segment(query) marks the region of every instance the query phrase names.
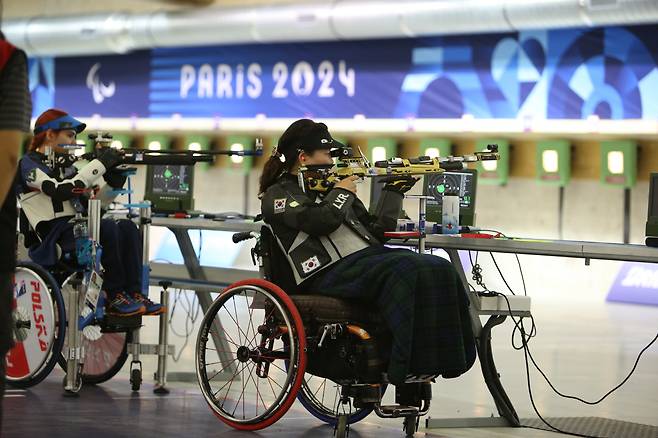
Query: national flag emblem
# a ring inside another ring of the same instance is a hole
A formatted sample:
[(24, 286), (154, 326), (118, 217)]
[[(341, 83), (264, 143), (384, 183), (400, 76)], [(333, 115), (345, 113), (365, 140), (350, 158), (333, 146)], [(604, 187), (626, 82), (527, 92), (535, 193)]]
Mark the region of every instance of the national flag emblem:
[(16, 298), (18, 298), (26, 294), (27, 293), (26, 286), (24, 281), (22, 281), (19, 288), (18, 287), (18, 291), (16, 295)]
[(320, 266), (320, 263), (317, 257), (318, 256), (312, 256), (312, 257), (303, 262), (302, 263), (302, 269), (305, 274), (312, 272)]
[(284, 199), (275, 199), (274, 202), (274, 213), (281, 213), (285, 211), (286, 203), (286, 198), (282, 198)]

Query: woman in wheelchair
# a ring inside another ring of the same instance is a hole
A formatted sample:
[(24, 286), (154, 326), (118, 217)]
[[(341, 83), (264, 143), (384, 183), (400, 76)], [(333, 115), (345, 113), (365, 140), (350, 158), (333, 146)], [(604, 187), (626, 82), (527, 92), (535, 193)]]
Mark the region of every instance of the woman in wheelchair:
[(419, 376), (457, 377), (467, 371), (475, 361), (475, 345), (468, 311), (469, 301), (460, 279), (452, 264), (442, 258), (384, 246), (384, 232), (395, 230), (404, 195), (417, 181), (411, 177), (387, 182), (373, 216), (356, 195), (356, 177), (345, 178), (324, 194), (300, 187), (297, 174), (300, 166), (333, 164), (330, 149), (343, 146), (332, 138), (325, 124), (303, 119), (295, 122), (283, 133), (273, 154), (266, 163), (260, 181), (263, 219), (270, 227), (292, 271), (298, 292), (322, 294), (375, 306), (393, 337), (386, 378), (391, 384), (400, 385)]
[[(77, 135), (83, 131), (86, 126), (63, 111), (50, 109), (39, 116), (35, 125), (33, 139), (28, 152), (20, 161), (16, 185), (16, 192), (21, 204), (21, 230), (25, 236), (30, 257), (37, 263), (47, 268), (56, 266), (62, 262), (63, 256), (75, 252), (72, 218), (78, 213), (86, 214), (86, 190), (106, 185), (121, 189), (126, 179), (115, 168), (121, 159), (115, 149), (107, 148), (91, 161), (77, 161), (62, 145), (75, 144)], [(131, 221), (103, 218), (100, 227), (100, 242), (103, 250), (101, 260), (105, 272), (103, 286), (108, 298), (107, 312), (116, 316), (153, 315), (162, 313), (164, 309), (141, 294), (142, 247), (138, 229)], [(55, 160), (49, 160), (48, 149), (55, 151)]]

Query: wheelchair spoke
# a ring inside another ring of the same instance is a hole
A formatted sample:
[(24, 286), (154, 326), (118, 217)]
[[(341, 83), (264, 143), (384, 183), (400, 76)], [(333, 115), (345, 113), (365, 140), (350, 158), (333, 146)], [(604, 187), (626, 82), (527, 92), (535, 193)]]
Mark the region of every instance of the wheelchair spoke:
[(322, 397), (321, 403), (324, 403), (325, 396), (326, 384), (328, 379), (325, 379), (322, 385), (323, 386)]
[[(249, 329), (250, 327), (254, 336), (251, 339), (255, 345), (257, 344), (256, 340), (257, 336), (257, 334), (253, 324), (253, 314), (254, 310), (248, 303), (248, 298), (246, 295), (246, 291), (245, 294), (245, 298), (247, 303), (247, 307), (249, 312), (249, 322), (247, 328), (247, 336), (249, 333)], [(250, 340), (250, 345), (253, 345), (252, 344)]]
[(281, 371), (285, 374), (287, 374), (287, 371), (284, 369), (280, 367), (273, 362), (271, 362), (271, 366), (272, 365)]
[[(245, 343), (247, 340), (247, 335), (245, 334), (237, 320), (238, 316), (235, 300), (234, 298), (233, 300), (233, 305), (235, 313), (235, 319), (232, 314), (231, 316), (230, 310), (227, 309), (227, 313), (232, 320), (236, 326), (238, 330), (238, 335), (240, 344), (242, 345), (242, 340), (241, 333), (245, 338)], [(249, 344), (250, 347), (253, 347), (253, 344)], [(223, 306), (221, 306), (225, 308), (227, 307)]]
[(268, 375), (267, 379), (271, 389), (274, 397), (276, 397), (276, 393), (271, 381), (271, 380)]
[[(235, 413), (237, 409), (240, 405), (240, 401), (241, 401), (244, 395), (244, 388), (240, 395), (231, 414), (231, 416), (235, 417)], [(243, 411), (243, 420), (244, 418), (244, 409)]]
[(248, 368), (249, 377), (252, 381), (256, 387), (256, 394), (257, 398), (256, 403), (256, 415), (258, 415), (258, 397), (263, 405), (264, 410), (267, 410), (267, 406), (266, 406), (261, 394), (259, 390), (259, 380), (261, 379), (255, 379), (253, 376), (252, 371), (256, 368), (257, 364), (252, 364), (254, 368)]
[(282, 390), (284, 389), (281, 385), (270, 377), (268, 376), (267, 378), (275, 384)]
[[(247, 314), (249, 315), (248, 322), (246, 325), (246, 334), (244, 331), (242, 332), (245, 338), (245, 342), (252, 348), (258, 345), (257, 340), (257, 336), (254, 329), (254, 336), (250, 338), (249, 332), (250, 327), (254, 328), (253, 327), (253, 321), (252, 323), (254, 309), (250, 308), (249, 302), (249, 298), (244, 290), (244, 302), (247, 309)], [(238, 317), (236, 314), (236, 318)]]
[[(244, 378), (244, 367), (242, 373), (241, 371), (242, 387), (242, 395), (241, 393), (242, 401), (242, 406), (243, 420), (245, 417), (245, 396), (246, 382)], [(248, 368), (248, 363), (247, 361), (247, 367), (245, 368)]]
[(313, 394), (314, 398), (320, 390), (321, 389), (323, 389), (323, 398), (324, 396), (324, 388), (326, 387), (326, 383), (327, 379), (326, 378), (323, 382)]
[[(215, 349), (208, 347), (206, 347), (206, 350), (209, 350), (221, 353), (228, 353), (229, 355), (233, 355), (237, 352), (236, 351), (230, 350), (221, 350)], [(206, 363), (206, 365), (213, 364), (211, 363)], [(219, 362), (213, 362), (216, 363), (221, 363)]]
[(238, 329), (238, 333), (239, 343), (242, 345), (241, 333), (242, 331), (237, 321), (236, 320), (238, 317), (238, 315), (236, 307), (236, 301), (235, 296), (233, 296), (232, 301), (233, 306), (235, 314), (235, 319), (229, 314), (233, 320), (236, 325)]
[[(213, 379), (237, 360), (237, 358), (232, 360), (221, 369), (218, 371), (211, 377), (207, 380), (213, 380)], [(217, 363), (222, 363), (220, 362), (214, 362)]]
[[(226, 336), (224, 339), (228, 342), (234, 345), (239, 348), (241, 345), (238, 344), (234, 342), (230, 335), (228, 331), (224, 330), (223, 334), (227, 335)], [(213, 329), (209, 331), (212, 333), (214, 329), (215, 330), (214, 332), (217, 336), (221, 337), (222, 336), (214, 327)]]
[(227, 391), (224, 401), (228, 396), (228, 394), (230, 390), (230, 388), (235, 378), (246, 366), (247, 365), (244, 365), (241, 370), (236, 371), (227, 382), (214, 393), (215, 397), (226, 385), (229, 385), (229, 389), (228, 387)]

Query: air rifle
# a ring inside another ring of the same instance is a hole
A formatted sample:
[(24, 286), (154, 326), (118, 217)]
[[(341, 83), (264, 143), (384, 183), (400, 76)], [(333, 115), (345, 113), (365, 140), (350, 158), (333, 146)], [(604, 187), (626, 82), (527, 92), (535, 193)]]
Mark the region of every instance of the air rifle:
[(414, 158), (394, 158), (378, 161), (372, 165), (359, 149), (360, 156), (356, 157), (352, 156), (351, 148), (345, 147), (330, 151), (332, 156), (339, 157), (336, 165), (307, 165), (299, 169), (299, 177), (301, 188), (322, 192), (328, 191), (341, 179), (351, 176), (369, 177), (380, 176), (410, 176), (461, 170), (465, 168), (467, 163), (491, 160), (499, 160), (498, 144), (490, 144), (485, 151), (459, 156), (436, 157), (422, 156)]
[[(184, 151), (170, 150), (165, 151), (145, 149), (126, 148), (118, 149), (122, 158), (120, 164), (139, 165), (193, 165), (199, 162), (213, 162), (218, 155), (239, 156), (260, 156), (263, 152), (263, 148), (262, 139), (256, 139), (256, 143), (253, 150), (233, 150), (211, 151), (196, 151), (188, 150)], [(110, 147), (113, 140), (112, 136), (108, 133), (91, 133), (88, 138), (95, 143), (95, 149), (101, 148)]]

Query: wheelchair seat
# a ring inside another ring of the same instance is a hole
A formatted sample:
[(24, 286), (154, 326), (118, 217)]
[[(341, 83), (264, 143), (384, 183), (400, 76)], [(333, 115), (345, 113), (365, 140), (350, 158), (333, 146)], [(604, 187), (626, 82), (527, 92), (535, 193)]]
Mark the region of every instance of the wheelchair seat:
[(377, 326), (383, 324), (383, 321), (378, 313), (371, 308), (361, 304), (346, 300), (329, 296), (317, 294), (306, 294), (302, 295), (292, 295), (291, 298), (298, 309), (304, 321), (313, 320), (321, 324), (339, 322), (354, 323), (361, 324), (365, 326)]

